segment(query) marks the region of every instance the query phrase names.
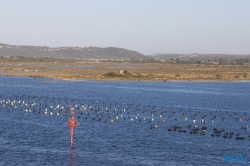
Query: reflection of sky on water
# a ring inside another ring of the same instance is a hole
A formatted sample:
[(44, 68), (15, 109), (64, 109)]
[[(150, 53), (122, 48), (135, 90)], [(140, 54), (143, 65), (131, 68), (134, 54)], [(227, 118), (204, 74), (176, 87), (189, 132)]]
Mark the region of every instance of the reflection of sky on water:
[[(86, 65), (80, 66), (82, 65), (76, 66), (56, 66), (58, 65), (50, 66), (44, 66), (28, 65), (23, 65), (17, 64), (19, 65), (13, 65), (19, 67), (35, 68), (102, 68), (102, 66), (96, 66)], [(144, 66), (111, 66), (106, 68), (124, 69), (133, 69), (148, 68), (152, 68), (154, 67)], [(9, 67), (9, 65), (2, 65), (2, 67)]]
[(110, 68), (124, 69), (133, 69), (146, 68), (152, 68), (154, 67), (142, 66), (111, 66)]
[[(28, 65), (15, 65), (17, 66), (31, 68), (101, 68), (101, 66), (90, 66), (88, 65), (84, 66), (86, 65), (82, 66), (55, 66), (57, 65), (53, 66), (42, 66)], [(2, 67), (9, 67), (7, 65), (3, 65)]]

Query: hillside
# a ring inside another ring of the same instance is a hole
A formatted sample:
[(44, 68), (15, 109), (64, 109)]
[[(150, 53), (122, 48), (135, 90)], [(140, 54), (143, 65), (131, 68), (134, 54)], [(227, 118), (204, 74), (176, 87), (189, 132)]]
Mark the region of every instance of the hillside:
[(222, 59), (223, 60), (231, 61), (237, 59), (250, 59), (250, 54), (202, 54), (194, 53), (192, 54), (158, 54), (148, 55), (148, 57), (149, 57), (160, 60), (164, 60), (177, 59), (185, 61), (189, 61), (193, 59), (198, 60), (204, 61), (208, 60), (212, 60), (214, 61)]
[(164, 60), (172, 62), (190, 62), (194, 60), (197, 61), (209, 61), (222, 62), (226, 63), (228, 61), (237, 61), (238, 59), (242, 59), (246, 60), (241, 63), (249, 62), (250, 58), (250, 54), (202, 54), (197, 53), (189, 54), (164, 54), (166, 53), (149, 55), (146, 56), (136, 51), (125, 49), (124, 48), (110, 47), (103, 48), (99, 47), (58, 47), (36, 46), (26, 46), (20, 45), (22, 46), (3, 44), (0, 43), (0, 57), (10, 56), (11, 57), (15, 57), (19, 56), (28, 57), (38, 58), (45, 57), (51, 58), (72, 59), (80, 59), (84, 60), (89, 59), (98, 59), (128, 60), (132, 59), (135, 60), (146, 60), (146, 62), (149, 60)]
[(1, 44), (0, 42), (0, 56), (13, 56), (44, 57), (66, 58), (75, 59), (146, 59), (147, 57), (142, 54), (135, 51), (129, 50), (123, 48), (111, 47), (104, 48), (96, 47), (57, 47), (53, 48), (45, 46), (21, 46), (13, 45)]

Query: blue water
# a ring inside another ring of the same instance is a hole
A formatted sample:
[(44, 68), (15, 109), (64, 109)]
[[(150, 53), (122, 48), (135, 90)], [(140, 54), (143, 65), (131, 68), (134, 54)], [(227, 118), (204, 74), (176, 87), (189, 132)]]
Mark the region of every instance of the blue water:
[(151, 68), (153, 67), (141, 66), (112, 66), (109, 68), (123, 69), (133, 69), (146, 68)]
[[(62, 66), (58, 65), (60, 66), (45, 66), (41, 65), (39, 66), (35, 65), (37, 66), (33, 65), (28, 65), (18, 64), (14, 66), (20, 66), (30, 68), (101, 68), (98, 66), (84, 65), (70, 66), (65, 66), (67, 65)], [(8, 65), (2, 65), (2, 67), (8, 67)]]
[[(61, 81), (43, 78), (17, 77), (10, 77), (0, 76), (0, 109), (1, 113), (0, 120), (0, 165), (249, 165), (249, 140), (250, 132), (240, 128), (249, 124), (248, 120), (250, 104), (250, 82), (127, 82), (70, 81)], [(76, 108), (75, 115), (80, 124), (75, 128), (73, 150), (69, 149), (69, 130), (67, 123), (70, 107)], [(207, 126), (206, 135), (184, 133), (175, 131), (166, 131), (170, 128), (173, 129), (174, 125), (181, 126), (189, 132), (189, 125)], [(233, 138), (211, 137), (214, 128), (223, 129), (234, 133)], [(224, 161), (224, 156), (245, 156), (246, 162), (230, 162)], [(246, 140), (236, 140), (235, 133), (239, 133)], [(201, 123), (202, 116), (207, 114), (205, 125)], [(57, 107), (58, 105), (66, 107), (60, 112)], [(150, 126), (158, 125), (158, 129), (150, 129)], [(236, 122), (235, 118), (240, 118), (243, 122)], [(46, 108), (49, 114), (43, 114)], [(212, 124), (212, 119), (216, 114), (216, 118)], [(183, 111), (187, 114), (182, 116)], [(55, 115), (59, 112), (60, 116)], [(184, 120), (185, 116), (188, 120)]]

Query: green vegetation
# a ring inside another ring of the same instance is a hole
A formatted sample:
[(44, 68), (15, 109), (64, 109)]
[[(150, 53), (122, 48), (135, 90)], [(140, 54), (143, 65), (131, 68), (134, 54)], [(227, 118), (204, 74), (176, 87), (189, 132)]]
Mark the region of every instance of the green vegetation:
[(70, 63), (75, 62), (78, 60), (72, 59), (63, 59), (59, 58), (47, 57), (34, 57), (18, 56), (0, 56), (0, 62), (53, 62), (51, 63), (56, 62), (63, 62)]
[[(43, 59), (23, 58), (18, 59), (6, 58), (4, 56), (0, 62), (0, 72), (2, 75), (13, 76), (21, 76), (44, 77), (48, 77), (58, 79), (83, 80), (128, 80), (133, 81), (137, 80), (154, 81), (169, 81), (174, 80), (193, 81), (206, 81), (210, 80), (217, 81), (226, 81), (245, 80), (249, 80), (250, 67), (239, 65), (206, 65), (202, 64), (198, 65), (187, 64), (183, 64), (151, 63), (129, 63), (128, 61), (124, 62), (105, 62), (83, 61), (79, 61), (73, 62), (69, 64), (69, 62), (53, 62), (62, 60), (60, 59)], [(11, 59), (17, 62), (6, 62)], [(119, 69), (113, 67), (117, 66)], [(92, 66), (94, 67), (87, 67)]]
[(13, 45), (1, 44), (0, 42), (0, 55), (5, 56), (15, 56), (38, 57), (51, 57), (67, 59), (69, 58), (72, 59), (125, 59), (129, 59), (133, 58), (138, 59), (146, 59), (146, 56), (142, 55), (142, 54), (132, 50), (128, 50), (123, 48), (111, 47), (102, 48), (100, 47), (60, 47), (52, 48), (44, 46), (21, 46)]
[(87, 61), (112, 62), (121, 63), (126, 62), (139, 64), (143, 63), (162, 64), (194, 65), (192, 64), (201, 65), (224, 65), (222, 66), (231, 65), (239, 65), (248, 67), (250, 64), (250, 55), (210, 54), (196, 54), (198, 53), (190, 54), (158, 54), (147, 56), (132, 50), (122, 49), (124, 48), (109, 47), (105, 48), (95, 47), (62, 47), (52, 48), (44, 46), (22, 46), (2, 44), (0, 42), (0, 62), (66, 62)]
[(240, 78), (239, 75), (235, 75), (234, 79), (235, 78)]
[(219, 74), (216, 74), (216, 78), (219, 79), (223, 77)]
[(116, 72), (110, 72), (106, 74), (103, 76), (110, 77), (120, 77), (122, 75), (118, 74), (114, 73)]
[(103, 75), (105, 77), (116, 77), (131, 78), (143, 78), (146, 76), (141, 75), (143, 74), (137, 73), (133, 73), (129, 72), (126, 70), (122, 73), (109, 72)]
[(175, 77), (180, 77), (180, 74), (176, 74)]
[(249, 55), (249, 59), (240, 59), (234, 58), (236, 59), (230, 59), (230, 60), (226, 58), (222, 59), (223, 58), (217, 59), (211, 59), (201, 60), (192, 58), (190, 59), (185, 59), (173, 58), (162, 60), (158, 59), (154, 59), (149, 57), (150, 59), (139, 60), (135, 59), (125, 60), (102, 60), (102, 62), (115, 62), (119, 63), (123, 62), (136, 63), (142, 64), (145, 63), (164, 64), (171, 64), (186, 65), (190, 64), (191, 65), (212, 65), (218, 65), (222, 66), (229, 65), (236, 65), (249, 66), (250, 64), (250, 57)]

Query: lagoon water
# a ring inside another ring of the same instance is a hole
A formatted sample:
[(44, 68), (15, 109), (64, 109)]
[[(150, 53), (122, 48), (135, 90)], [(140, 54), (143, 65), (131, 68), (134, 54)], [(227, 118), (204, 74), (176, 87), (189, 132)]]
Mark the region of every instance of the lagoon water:
[[(95, 120), (85, 119), (86, 115), (79, 114), (80, 125), (75, 128), (73, 150), (69, 149), (69, 129), (67, 125), (68, 116), (58, 116), (34, 112), (29, 113), (22, 110), (12, 110), (13, 106), (1, 105), (0, 110), (0, 165), (126, 165), (250, 165), (249, 147), (250, 143), (249, 138), (250, 134), (249, 129), (243, 131), (241, 127), (250, 124), (245, 119), (250, 116), (250, 82), (111, 82), (89, 81), (61, 81), (45, 78), (11, 77), (0, 76), (0, 101), (18, 99), (27, 103), (35, 100), (32, 96), (43, 97), (47, 96), (49, 100), (62, 100), (60, 104), (70, 107), (75, 107), (76, 101), (85, 105), (90, 113), (90, 117), (94, 117), (94, 112), (99, 106), (100, 110), (111, 109), (121, 109), (124, 118), (114, 119), (114, 123)], [(188, 131), (188, 124), (201, 126), (205, 125), (208, 129), (206, 135), (183, 133), (166, 130), (178, 124)], [(236, 140), (236, 136), (232, 138), (210, 137), (214, 127), (241, 134), (246, 140)], [(246, 161), (225, 161), (225, 156), (243, 156)], [(201, 124), (201, 116), (207, 113), (206, 124)], [(188, 121), (181, 116), (182, 112), (187, 112)], [(191, 115), (198, 114), (195, 118), (197, 122), (193, 124)], [(158, 125), (158, 129), (150, 129), (150, 125)], [(161, 111), (167, 111), (160, 119), (159, 115)], [(243, 122), (236, 122), (234, 118), (242, 118)], [(211, 119), (214, 115), (218, 116), (212, 124)], [(66, 99), (72, 103), (66, 103), (63, 99)], [(173, 116), (169, 117), (172, 112), (176, 112)], [(148, 114), (142, 112), (148, 109)], [(53, 103), (48, 103), (47, 108)], [(228, 119), (222, 120), (227, 115)], [(155, 116), (151, 117), (153, 111)]]

